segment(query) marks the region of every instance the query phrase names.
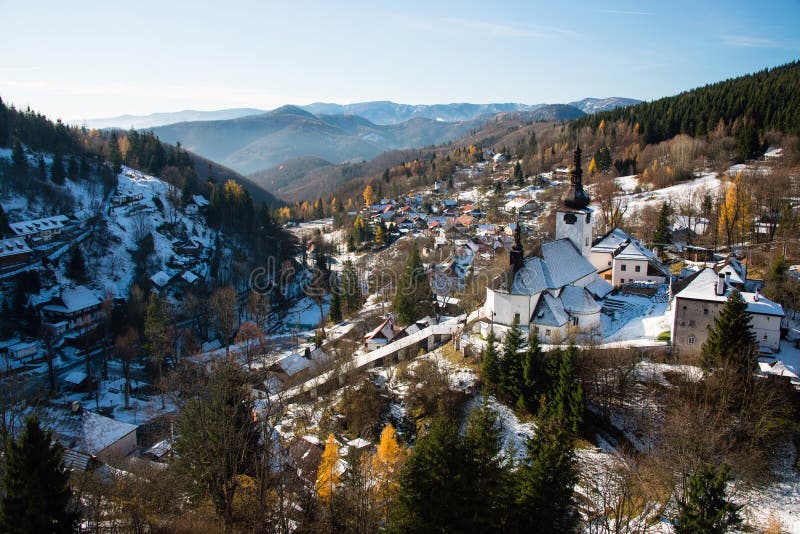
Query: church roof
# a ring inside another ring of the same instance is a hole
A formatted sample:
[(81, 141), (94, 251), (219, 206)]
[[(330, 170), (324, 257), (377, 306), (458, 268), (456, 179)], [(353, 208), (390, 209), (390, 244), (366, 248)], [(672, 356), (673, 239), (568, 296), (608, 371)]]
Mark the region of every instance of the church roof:
[(530, 322), (537, 325), (560, 327), (567, 323), (569, 319), (568, 315), (562, 304), (561, 300), (552, 296), (548, 293), (543, 293), (537, 304), (531, 317)]
[(575, 314), (588, 314), (600, 312), (601, 306), (595, 301), (584, 287), (574, 286), (565, 286), (559, 296), (565, 310), (570, 313)]
[(525, 260), (522, 268), (518, 270), (514, 277), (512, 289), (512, 294), (535, 294), (547, 289), (557, 289), (575, 282), (593, 273), (597, 270), (579, 253), (568, 239), (562, 239), (542, 244), (542, 257), (530, 257)]

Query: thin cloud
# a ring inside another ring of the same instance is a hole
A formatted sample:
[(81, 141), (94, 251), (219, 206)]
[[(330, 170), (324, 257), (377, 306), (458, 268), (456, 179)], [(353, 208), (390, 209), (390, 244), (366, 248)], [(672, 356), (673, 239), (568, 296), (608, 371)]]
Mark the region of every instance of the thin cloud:
[(457, 18), (449, 18), (444, 20), (444, 23), (452, 26), (456, 26), (464, 29), (494, 36), (501, 37), (536, 38), (556, 35), (561, 36), (573, 36), (577, 34), (570, 30), (557, 27), (522, 24), (513, 24), (509, 23), (478, 20), (473, 20)]
[(593, 12), (604, 13), (621, 15), (642, 16), (651, 16), (656, 14), (652, 12), (638, 11), (620, 10), (608, 9), (597, 9)]
[(721, 38), (723, 42), (729, 46), (735, 47), (754, 48), (778, 48), (783, 46), (780, 43), (774, 40), (766, 38), (741, 35), (723, 35)]

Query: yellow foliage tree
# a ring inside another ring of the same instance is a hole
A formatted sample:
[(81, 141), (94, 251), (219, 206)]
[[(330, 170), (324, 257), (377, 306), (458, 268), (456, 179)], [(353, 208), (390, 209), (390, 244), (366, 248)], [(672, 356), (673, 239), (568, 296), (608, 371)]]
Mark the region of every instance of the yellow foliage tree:
[(593, 175), (597, 173), (597, 164), (594, 156), (592, 158), (587, 169), (587, 171), (589, 175)]
[(598, 128), (600, 135), (604, 135), (606, 126), (606, 123), (604, 119), (602, 119), (598, 127)]
[(326, 504), (330, 503), (334, 490), (341, 480), (341, 474), (339, 473), (337, 465), (339, 460), (339, 446), (332, 433), (327, 440), (320, 464), (318, 468), (317, 477), (315, 487), (321, 501)]
[(377, 450), (373, 457), (373, 474), (375, 478), (375, 485), (385, 518), (388, 518), (388, 504), (399, 488), (399, 473), (408, 452), (398, 444), (395, 429), (389, 422), (383, 430)]
[(375, 236), (375, 241), (377, 244), (382, 245), (385, 241), (385, 233), (382, 225), (378, 225), (376, 229)]
[(719, 227), (725, 234), (727, 245), (731, 246), (737, 237), (744, 238), (749, 231), (752, 223), (752, 218), (751, 201), (749, 193), (746, 189), (743, 176), (740, 172), (725, 194), (725, 200), (720, 208), (719, 221)]
[(367, 185), (363, 191), (362, 195), (367, 206), (371, 205), (375, 203), (376, 197), (375, 193), (371, 185)]

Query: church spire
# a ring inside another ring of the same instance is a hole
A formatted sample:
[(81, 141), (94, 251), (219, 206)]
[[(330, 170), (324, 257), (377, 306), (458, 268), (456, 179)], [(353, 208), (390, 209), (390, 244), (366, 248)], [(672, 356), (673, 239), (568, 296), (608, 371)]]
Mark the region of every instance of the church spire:
[(573, 209), (584, 209), (589, 205), (590, 200), (583, 188), (582, 183), (582, 175), (581, 160), (582, 150), (577, 142), (573, 154), (573, 165), (570, 174), (570, 184), (569, 188), (562, 197), (562, 201), (566, 207)]
[(514, 243), (511, 248), (509, 256), (510, 265), (513, 269), (514, 274), (524, 266), (524, 249), (522, 244), (521, 231), (521, 225), (519, 221), (517, 221), (514, 236)]

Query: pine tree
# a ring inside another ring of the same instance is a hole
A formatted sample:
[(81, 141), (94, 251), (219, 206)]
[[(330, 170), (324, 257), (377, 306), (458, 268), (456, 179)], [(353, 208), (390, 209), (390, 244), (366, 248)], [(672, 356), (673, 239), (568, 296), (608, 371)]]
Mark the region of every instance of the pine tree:
[(0, 502), (0, 531), (12, 534), (25, 534), (37, 532), (48, 533), (72, 533), (77, 527), (78, 514), (73, 510), (72, 493), (68, 486), (69, 475), (63, 466), (63, 453), (60, 445), (52, 442), (51, 434), (42, 430), (36, 416), (29, 416), (25, 422), (25, 427), (17, 441), (10, 441), (6, 449), (6, 463), (2, 481), (3, 498)]
[(115, 176), (121, 173), (121, 166), (122, 160), (117, 137), (115, 132), (112, 132), (108, 145), (108, 154), (107, 158), (112, 164), (112, 169)]
[(87, 272), (84, 257), (80, 246), (76, 245), (72, 250), (67, 266), (66, 275), (71, 279), (80, 284), (87, 282)]
[(38, 166), (37, 175), (38, 179), (42, 181), (46, 181), (48, 177), (48, 173), (45, 161), (43, 157), (39, 155), (38, 162)]
[(518, 186), (524, 186), (524, 176), (519, 161), (517, 161), (514, 166), (514, 178)]
[(51, 178), (52, 182), (58, 185), (62, 185), (65, 183), (66, 173), (60, 153), (56, 152), (53, 157), (53, 162), (51, 166), (50, 173)]
[(545, 416), (557, 419), (568, 428), (571, 433), (577, 435), (583, 420), (584, 406), (583, 392), (580, 384), (577, 379), (577, 374), (575, 368), (575, 360), (578, 348), (572, 343), (566, 351), (556, 350), (553, 354), (548, 371), (550, 382), (550, 389), (547, 400)]
[(26, 176), (28, 171), (28, 164), (27, 157), (19, 139), (15, 139), (12, 151), (12, 175), (18, 178), (22, 178)]
[(500, 382), (498, 390), (502, 394), (509, 396), (514, 402), (518, 402), (522, 393), (522, 356), (518, 353), (524, 344), (522, 331), (519, 326), (519, 317), (515, 316), (511, 328), (507, 330), (503, 345), (503, 354), (500, 363)]
[(654, 246), (662, 250), (667, 245), (671, 243), (671, 235), (669, 229), (669, 221), (671, 214), (671, 209), (668, 203), (664, 201), (661, 206), (659, 212), (656, 229), (653, 235), (653, 240)]
[[(163, 370), (163, 361), (166, 356), (168, 350), (171, 342), (170, 337), (170, 326), (164, 306), (160, 297), (155, 293), (151, 293), (147, 305), (144, 323), (145, 346), (156, 369), (159, 384), (161, 383)], [(162, 394), (162, 407), (166, 406), (163, 391)]]
[(10, 229), (8, 217), (4, 211), (2, 205), (0, 205), (0, 236), (7, 233), (11, 231)]
[(718, 469), (708, 464), (703, 464), (690, 478), (688, 482), (687, 494), (678, 504), (678, 515), (675, 525), (675, 534), (722, 534), (741, 524), (742, 520), (739, 514), (741, 507), (727, 500), (726, 489), (729, 478), (729, 467), (725, 464)]
[(786, 302), (785, 295), (785, 288), (787, 281), (787, 276), (788, 266), (784, 254), (777, 254), (771, 266), (765, 281), (764, 293), (769, 299), (783, 304)]
[(338, 467), (339, 457), (339, 446), (332, 433), (328, 437), (317, 473), (315, 485), (315, 489), (321, 501), (327, 505), (331, 504), (334, 493), (337, 487), (341, 482), (341, 474)]
[(342, 300), (342, 312), (343, 316), (351, 316), (359, 311), (364, 301), (364, 299), (358, 278), (358, 274), (351, 260), (347, 259), (344, 264), (342, 273), (339, 281)]
[(340, 293), (341, 291), (338, 277), (334, 276), (331, 280), (331, 289), (330, 287), (331, 294), (329, 308), (329, 320), (334, 324), (342, 321), (342, 299)]
[(528, 346), (523, 363), (524, 401), (524, 406), (527, 411), (531, 413), (535, 413), (539, 406), (539, 397), (544, 391), (543, 385), (545, 370), (543, 363), (543, 356), (537, 333), (533, 333), (529, 338), (528, 342)]
[(433, 313), (433, 294), (428, 277), (421, 260), (416, 242), (413, 242), (412, 247), (403, 272), (400, 277), (393, 301), (393, 310), (401, 324), (408, 324), (420, 318)]
[(720, 367), (732, 369), (741, 379), (745, 380), (757, 369), (755, 337), (751, 324), (751, 318), (747, 310), (747, 304), (738, 290), (733, 290), (726, 301), (709, 331), (708, 337), (702, 347), (701, 360), (702, 367), (707, 371)]
[(496, 339), (493, 328), (487, 336), (487, 342), (483, 352), (481, 366), (481, 373), (483, 380), (487, 382), (490, 387), (497, 387), (500, 381), (500, 367), (499, 356), (496, 344)]

